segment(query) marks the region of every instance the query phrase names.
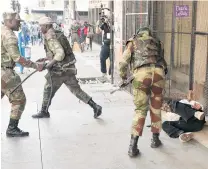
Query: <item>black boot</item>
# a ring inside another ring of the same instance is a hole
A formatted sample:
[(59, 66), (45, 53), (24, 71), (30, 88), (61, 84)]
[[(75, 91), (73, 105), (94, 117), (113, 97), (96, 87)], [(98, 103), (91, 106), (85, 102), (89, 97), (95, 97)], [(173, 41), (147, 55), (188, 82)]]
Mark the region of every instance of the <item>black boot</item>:
[(19, 120), (11, 119), (10, 120), (9, 125), (7, 129), (6, 134), (8, 137), (20, 137), (29, 136), (29, 132), (25, 132), (19, 129), (18, 126)]
[(46, 111), (46, 108), (42, 108), (40, 112), (31, 116), (34, 118), (50, 118), (50, 115), (48, 111)]
[(90, 99), (88, 103), (94, 110), (94, 118), (96, 118), (102, 114), (102, 107), (98, 105), (91, 99), (91, 101)]
[(139, 149), (137, 147), (138, 140), (139, 136), (135, 136), (131, 135), (131, 138), (129, 147), (128, 154), (130, 157), (134, 157), (138, 155), (139, 153)]
[(159, 133), (153, 133), (153, 137), (151, 141), (151, 147), (153, 148), (157, 148), (158, 147), (162, 144), (159, 138)]

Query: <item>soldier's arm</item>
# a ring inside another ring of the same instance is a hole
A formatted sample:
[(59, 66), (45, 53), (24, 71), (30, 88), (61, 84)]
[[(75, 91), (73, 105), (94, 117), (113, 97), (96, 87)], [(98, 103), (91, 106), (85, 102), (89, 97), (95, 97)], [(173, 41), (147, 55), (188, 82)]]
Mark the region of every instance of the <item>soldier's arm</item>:
[(127, 46), (123, 54), (121, 62), (119, 62), (119, 67), (120, 77), (123, 79), (125, 79), (127, 75), (127, 71), (128, 65), (129, 64), (131, 60), (131, 56), (133, 51), (133, 43), (131, 42), (130, 41), (127, 45)]
[(54, 56), (53, 59), (57, 61), (62, 61), (65, 57), (64, 49), (63, 48), (60, 43), (57, 39), (53, 38), (54, 39), (49, 39), (48, 42), (48, 46), (50, 50), (50, 52), (51, 50)]
[(161, 57), (160, 55), (164, 68), (165, 74), (169, 73), (168, 72), (167, 65), (167, 63), (164, 57), (164, 45), (160, 40), (161, 52), (160, 53)]
[(57, 39), (53, 38), (54, 39), (49, 39), (48, 42), (48, 46), (50, 50), (50, 52), (51, 50), (54, 56), (52, 60), (47, 64), (46, 68), (49, 69), (56, 63), (63, 60), (65, 57), (64, 49), (63, 48), (60, 43), (59, 43)]
[(37, 64), (36, 64), (33, 62), (29, 60), (27, 60), (23, 57), (20, 54), (18, 47), (18, 42), (16, 36), (12, 34), (9, 34), (6, 36), (10, 38), (4, 38), (3, 40), (3, 44), (9, 55), (12, 59), (15, 62), (20, 64), (25, 67), (30, 67), (36, 69), (37, 69)]

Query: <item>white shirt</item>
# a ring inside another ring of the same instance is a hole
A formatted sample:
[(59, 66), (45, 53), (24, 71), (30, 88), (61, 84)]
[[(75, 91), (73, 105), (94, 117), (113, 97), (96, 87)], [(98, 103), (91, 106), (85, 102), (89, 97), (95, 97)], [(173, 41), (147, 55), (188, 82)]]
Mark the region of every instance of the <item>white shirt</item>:
[(200, 104), (200, 105), (203, 111), (203, 105), (198, 102), (197, 102), (193, 100), (190, 101), (190, 103), (187, 99), (183, 99), (178, 102), (186, 104), (193, 106), (194, 106), (195, 103)]

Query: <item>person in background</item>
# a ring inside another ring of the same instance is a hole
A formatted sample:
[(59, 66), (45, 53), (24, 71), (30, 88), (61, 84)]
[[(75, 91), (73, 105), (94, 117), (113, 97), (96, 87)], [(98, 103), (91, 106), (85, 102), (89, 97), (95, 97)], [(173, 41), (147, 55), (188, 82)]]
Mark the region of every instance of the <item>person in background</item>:
[(82, 51), (83, 53), (80, 41), (80, 23), (78, 21), (74, 21), (71, 27), (71, 42), (72, 48), (73, 50), (74, 43), (77, 42), (79, 46), (80, 50), (81, 48), (81, 53)]
[[(102, 76), (104, 79), (107, 75), (106, 61), (110, 56), (110, 38), (109, 40), (107, 36), (110, 32), (110, 27), (107, 22), (103, 17), (102, 19), (97, 21), (96, 33), (98, 34), (103, 33), (103, 35), (102, 40), (103, 44), (101, 48), (100, 56), (101, 70), (102, 74), (103, 74)], [(111, 66), (109, 69), (109, 75), (111, 75)]]
[(89, 41), (88, 43), (87, 50), (90, 46), (90, 50), (92, 51), (92, 43), (93, 37), (95, 33), (95, 31), (93, 25), (89, 24), (88, 23), (87, 37)]
[(84, 52), (84, 48), (86, 44), (86, 40), (88, 29), (88, 25), (86, 21), (85, 20), (83, 27), (82, 27), (81, 40), (82, 38), (81, 43), (82, 49)]

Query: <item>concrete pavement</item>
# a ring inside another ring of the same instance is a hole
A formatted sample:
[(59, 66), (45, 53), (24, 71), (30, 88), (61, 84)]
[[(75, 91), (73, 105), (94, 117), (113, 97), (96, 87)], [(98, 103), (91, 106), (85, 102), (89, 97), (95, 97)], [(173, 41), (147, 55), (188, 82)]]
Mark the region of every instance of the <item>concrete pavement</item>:
[[(206, 163), (208, 152), (206, 148), (194, 141), (184, 144), (180, 143), (178, 139), (171, 139), (162, 132), (161, 137), (163, 144), (162, 148), (154, 149), (150, 148), (151, 133), (149, 128), (145, 128), (143, 137), (139, 141), (139, 146), (141, 153), (139, 157), (131, 159), (127, 154), (130, 136), (130, 127), (134, 108), (131, 95), (123, 91), (110, 95), (112, 87), (110, 83), (82, 84), (81, 88), (93, 97), (93, 99), (103, 106), (103, 113), (97, 121), (93, 117), (93, 112), (91, 108), (78, 100), (65, 86), (62, 86), (52, 101), (52, 105), (49, 110), (51, 114), (51, 119), (32, 119), (31, 115), (39, 110), (41, 106), (43, 86), (45, 82), (44, 77), (45, 72), (34, 74), (31, 78), (26, 81), (23, 86), (27, 99), (27, 103), (25, 111), (20, 122), (20, 128), (30, 132), (30, 136), (25, 138), (6, 138), (5, 133), (8, 123), (10, 110), (10, 106), (7, 98), (2, 99), (1, 139), (2, 155), (2, 169), (67, 169), (71, 168), (76, 169), (148, 169), (182, 169), (186, 168), (193, 169), (207, 169)], [(101, 76), (99, 69), (99, 46), (94, 45), (94, 49), (92, 52), (76, 53), (78, 73), (78, 78), (97, 77)], [(35, 46), (32, 50), (32, 61), (44, 56), (43, 47)], [(31, 72), (27, 69), (21, 77), (24, 78)], [(146, 121), (146, 125), (150, 123), (149, 116)]]

